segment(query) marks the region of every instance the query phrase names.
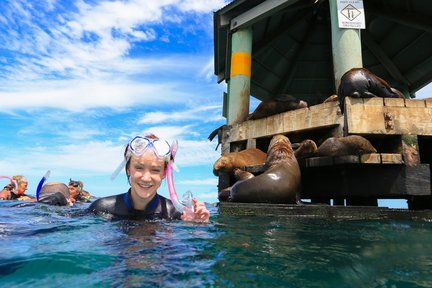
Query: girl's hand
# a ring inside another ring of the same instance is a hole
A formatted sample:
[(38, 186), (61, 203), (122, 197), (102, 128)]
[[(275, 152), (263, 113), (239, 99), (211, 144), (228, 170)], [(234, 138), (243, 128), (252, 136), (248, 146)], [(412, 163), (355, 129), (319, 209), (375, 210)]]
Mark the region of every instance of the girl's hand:
[(204, 203), (199, 201), (195, 198), (192, 199), (194, 206), (194, 211), (192, 220), (186, 213), (182, 214), (181, 219), (183, 220), (199, 222), (209, 222), (210, 214), (209, 210), (206, 208)]

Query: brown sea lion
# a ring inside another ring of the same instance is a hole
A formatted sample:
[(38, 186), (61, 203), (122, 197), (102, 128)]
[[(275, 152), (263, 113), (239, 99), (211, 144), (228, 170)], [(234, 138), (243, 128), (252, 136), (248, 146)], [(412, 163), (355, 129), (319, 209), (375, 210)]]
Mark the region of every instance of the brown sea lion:
[(315, 154), (317, 150), (317, 146), (315, 142), (313, 140), (309, 139), (305, 139), (299, 144), (298, 148), (294, 150), (294, 154), (297, 160), (298, 159), (302, 159), (311, 156)]
[(345, 137), (331, 137), (326, 139), (318, 148), (316, 154), (320, 156), (332, 156), (355, 155), (360, 155), (370, 153), (376, 153), (377, 151), (368, 140), (361, 136), (357, 135), (350, 135)]
[(279, 94), (272, 98), (262, 101), (256, 108), (253, 113), (249, 114), (248, 120), (254, 120), (263, 118), (284, 112), (308, 107), (308, 103), (304, 101), (287, 94)]
[(267, 170), (259, 175), (245, 180), (236, 182), (232, 187), (230, 192), (229, 201), (238, 202), (261, 203), (300, 203), (301, 179), (301, 174), (300, 169), (289, 139), (283, 135), (277, 135), (272, 138), (268, 149), (266, 163)]
[(386, 81), (374, 74), (365, 68), (353, 68), (348, 71), (341, 77), (341, 81), (338, 90), (338, 96), (342, 114), (344, 109), (344, 97), (363, 98), (379, 97), (388, 98), (404, 98), (403, 94), (396, 89), (391, 87)]
[(232, 172), (236, 168), (241, 168), (246, 166), (250, 166), (261, 165), (265, 163), (266, 159), (266, 153), (256, 148), (250, 148), (237, 152), (231, 152), (226, 154), (222, 156), (214, 163), (213, 170), (214, 175), (218, 176), (219, 172)]

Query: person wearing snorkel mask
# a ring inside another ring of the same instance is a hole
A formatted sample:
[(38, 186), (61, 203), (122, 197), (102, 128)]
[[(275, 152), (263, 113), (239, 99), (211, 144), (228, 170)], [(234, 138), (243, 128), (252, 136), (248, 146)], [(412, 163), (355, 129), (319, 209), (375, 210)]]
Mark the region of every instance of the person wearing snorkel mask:
[(177, 211), (171, 200), (159, 195), (157, 191), (161, 184), (162, 180), (166, 178), (166, 168), (172, 156), (172, 148), (167, 141), (160, 139), (152, 134), (144, 137), (138, 136), (131, 140), (126, 147), (124, 153), (124, 161), (126, 176), (131, 187), (128, 192), (98, 199), (90, 205), (89, 210), (96, 214), (109, 215), (114, 218), (127, 219), (168, 219), (187, 220), (201, 222), (208, 222), (210, 215), (204, 203), (192, 198), (193, 208), (193, 216)]
[(85, 184), (81, 181), (77, 181), (70, 179), (68, 186), (69, 188), (71, 199), (74, 202), (90, 202), (92, 198), (96, 198), (93, 196), (87, 191), (83, 189), (84, 185)]
[(26, 194), (24, 193), (27, 191), (28, 187), (28, 181), (26, 177), (21, 175), (17, 175), (12, 177), (15, 181), (16, 181), (17, 185), (16, 189), (12, 190), (10, 196), (10, 200), (14, 200), (25, 201), (33, 202), (37, 199), (33, 197)]

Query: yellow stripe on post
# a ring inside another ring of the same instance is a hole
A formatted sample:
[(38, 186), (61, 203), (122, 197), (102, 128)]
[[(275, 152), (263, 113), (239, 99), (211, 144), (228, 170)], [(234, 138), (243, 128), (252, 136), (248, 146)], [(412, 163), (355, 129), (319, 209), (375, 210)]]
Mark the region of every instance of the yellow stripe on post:
[(232, 54), (230, 76), (232, 77), (241, 75), (242, 76), (251, 77), (251, 54), (246, 52), (236, 52)]

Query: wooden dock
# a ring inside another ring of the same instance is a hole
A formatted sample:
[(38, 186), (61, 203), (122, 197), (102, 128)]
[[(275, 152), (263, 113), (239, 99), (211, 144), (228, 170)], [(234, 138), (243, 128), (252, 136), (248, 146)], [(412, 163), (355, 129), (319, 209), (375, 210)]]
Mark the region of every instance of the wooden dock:
[[(407, 199), (409, 209), (432, 209), (431, 176), (432, 150), (432, 99), (416, 100), (375, 98), (363, 99), (355, 99), (346, 97), (345, 113), (341, 113), (338, 102), (329, 102), (272, 116), (262, 119), (248, 121), (225, 127), (222, 136), (222, 154), (254, 147), (266, 151), (273, 135), (280, 134), (287, 135), (292, 143), (300, 142), (305, 139), (312, 139), (318, 144), (332, 136), (360, 135), (368, 139), (379, 153), (359, 155), (348, 155), (336, 157), (314, 157), (299, 159), (302, 175), (302, 199), (310, 199), (316, 203), (322, 203), (352, 206), (355, 205), (378, 206), (377, 199)], [(408, 165), (403, 146), (406, 137), (414, 142), (418, 153), (419, 163)], [(233, 185), (235, 180), (229, 173), (220, 173), (219, 178), (219, 190)], [(243, 168), (259, 175), (263, 170), (263, 166)]]

